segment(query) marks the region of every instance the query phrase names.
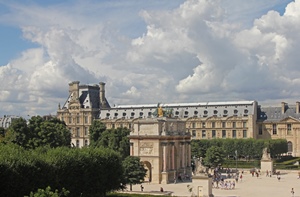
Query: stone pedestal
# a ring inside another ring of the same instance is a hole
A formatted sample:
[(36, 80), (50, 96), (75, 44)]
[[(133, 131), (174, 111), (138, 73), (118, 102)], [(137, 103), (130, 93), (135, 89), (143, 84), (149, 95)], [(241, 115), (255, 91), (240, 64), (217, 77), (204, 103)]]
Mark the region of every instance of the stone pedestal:
[(271, 160), (261, 160), (261, 172), (266, 173), (264, 172), (269, 171), (273, 172), (273, 161)]
[(168, 173), (164, 172), (161, 173), (162, 179), (161, 180), (161, 184), (168, 184), (169, 182), (168, 177)]
[(207, 177), (209, 176), (201, 175), (196, 175), (192, 177), (192, 190), (195, 195), (199, 197), (213, 197), (214, 195), (212, 193), (212, 178)]

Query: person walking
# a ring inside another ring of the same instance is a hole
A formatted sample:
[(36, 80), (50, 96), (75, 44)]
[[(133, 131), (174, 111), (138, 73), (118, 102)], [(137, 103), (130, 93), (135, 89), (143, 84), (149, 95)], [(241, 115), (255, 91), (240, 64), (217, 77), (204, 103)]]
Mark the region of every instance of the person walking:
[(295, 193), (294, 189), (292, 187), (291, 192), (292, 197), (294, 197), (294, 193)]
[(140, 185), (141, 190), (142, 192), (144, 188), (143, 185)]

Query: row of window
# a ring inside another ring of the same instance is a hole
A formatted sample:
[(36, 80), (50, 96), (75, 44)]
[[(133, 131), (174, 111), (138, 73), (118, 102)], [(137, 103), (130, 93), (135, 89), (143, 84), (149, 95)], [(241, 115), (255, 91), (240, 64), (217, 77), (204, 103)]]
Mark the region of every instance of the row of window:
[[(77, 128), (73, 128), (73, 132), (71, 129), (71, 131), (73, 134), (73, 136), (78, 137), (82, 136), (81, 135), (81, 131), (80, 127), (75, 127)], [(88, 127), (84, 127), (84, 136), (88, 136), (89, 134)]]
[[(238, 131), (234, 130), (229, 131), (223, 130), (221, 132), (221, 137), (224, 138), (230, 137), (235, 138), (237, 137), (237, 132)], [(205, 139), (206, 138), (216, 138), (217, 136), (216, 137), (217, 131), (215, 130), (211, 130), (211, 135), (209, 136), (208, 137), (207, 132), (206, 130), (202, 130), (201, 133), (201, 138)], [(196, 130), (192, 130), (192, 137), (198, 137), (197, 134)], [(243, 130), (243, 138), (247, 138), (247, 130)]]
[[(76, 123), (74, 122), (78, 123), (82, 123), (80, 121), (80, 116), (76, 116), (74, 120), (73, 117), (69, 116), (68, 119), (68, 123), (71, 124), (72, 122)], [(84, 116), (84, 123), (87, 124), (89, 123), (89, 119), (88, 116)], [(61, 120), (61, 121), (65, 121), (64, 117), (62, 115)]]
[[(78, 147), (79, 149), (80, 145), (80, 141), (78, 140), (76, 140), (76, 147)], [(85, 140), (84, 142), (84, 146), (88, 146), (89, 144), (88, 145), (88, 140)]]
[[(286, 130), (288, 135), (291, 135), (292, 133), (292, 125), (288, 123), (287, 125), (286, 123)], [(277, 135), (277, 124), (272, 124), (272, 133), (273, 135)], [(259, 135), (262, 135), (263, 134), (263, 130), (262, 125), (259, 125)]]
[[(228, 128), (237, 128), (237, 123), (235, 122), (222, 122), (221, 124), (221, 128), (226, 128), (226, 125), (230, 127)], [(216, 122), (209, 122), (209, 126), (211, 126), (211, 128), (216, 128)], [(201, 124), (202, 128), (206, 128), (207, 123), (206, 122), (202, 122)], [(191, 128), (196, 128), (197, 124), (196, 122), (192, 122), (191, 126), (193, 127)], [(242, 122), (242, 126), (243, 128), (247, 128), (247, 122)]]
[[(203, 112), (204, 116), (207, 116), (208, 112), (209, 111), (205, 110)], [(122, 117), (126, 117), (128, 113), (124, 112), (122, 113)], [(130, 117), (134, 117), (135, 116), (135, 112), (131, 112), (130, 115)], [(232, 112), (236, 115), (238, 114), (238, 110), (236, 109)], [(218, 110), (214, 110), (213, 113), (215, 115), (219, 114), (218, 113)], [(223, 113), (225, 115), (229, 114), (228, 113), (228, 110), (224, 110)], [(119, 114), (116, 111), (114, 114), (114, 117), (118, 117)], [(246, 108), (244, 111), (244, 114), (248, 114), (248, 110)], [(184, 114), (185, 115), (187, 116), (189, 113), (189, 111), (185, 111)], [(199, 112), (198, 111), (194, 111), (194, 115), (198, 115)], [(110, 117), (111, 114), (110, 113), (106, 113), (106, 117)], [(181, 113), (178, 111), (176, 111), (175, 114), (177, 116)], [(139, 115), (141, 117), (145, 114), (142, 112), (140, 112)], [(148, 112), (148, 116), (152, 116), (152, 112)]]

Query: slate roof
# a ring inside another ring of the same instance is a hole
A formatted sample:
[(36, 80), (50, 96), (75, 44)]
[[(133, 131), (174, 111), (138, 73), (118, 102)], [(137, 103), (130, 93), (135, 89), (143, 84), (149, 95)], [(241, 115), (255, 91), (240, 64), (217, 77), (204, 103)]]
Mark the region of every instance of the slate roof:
[(258, 121), (265, 122), (277, 122), (288, 117), (292, 117), (296, 119), (300, 120), (300, 113), (297, 114), (296, 111), (296, 106), (291, 105), (289, 106), (286, 105), (284, 114), (283, 112), (282, 114), (282, 108), (280, 107), (258, 107), (258, 118), (257, 116)]
[[(96, 108), (100, 108), (100, 99), (99, 90), (100, 90), (98, 85), (80, 85), (79, 88), (79, 101), (81, 105), (81, 108), (91, 108), (95, 109)], [(63, 108), (64, 108), (68, 109), (69, 105), (68, 105), (73, 95), (72, 96), (72, 92), (63, 106)], [(107, 101), (106, 99), (106, 103), (109, 108), (109, 105)]]

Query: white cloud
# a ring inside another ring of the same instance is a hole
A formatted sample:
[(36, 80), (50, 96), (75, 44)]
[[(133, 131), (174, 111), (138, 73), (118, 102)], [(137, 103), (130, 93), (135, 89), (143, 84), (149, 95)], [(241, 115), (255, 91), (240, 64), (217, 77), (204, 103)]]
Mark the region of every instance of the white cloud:
[[(260, 1), (214, 0), (179, 0), (167, 5), (159, 1), (133, 4), (129, 1), (119, 1), (115, 4), (109, 1), (100, 2), (80, 2), (48, 6), (9, 4), (11, 11), (0, 17), (0, 23), (12, 24), (22, 29), (24, 38), (31, 42), (36, 43), (38, 47), (26, 50), (18, 57), (5, 66), (0, 67), (0, 81), (3, 85), (0, 89), (1, 102), (6, 103), (0, 107), (0, 114), (11, 112), (12, 101), (15, 114), (46, 114), (55, 112), (58, 102), (63, 103), (67, 97), (69, 81), (79, 80), (83, 83), (91, 83), (106, 82), (106, 95), (111, 104), (174, 102), (221, 101), (244, 99), (255, 99), (260, 102), (297, 99), (300, 95), (297, 90), (300, 82), (299, 57), (297, 53), (300, 48), (300, 0), (294, 2), (275, 0)], [(271, 9), (288, 4), (283, 15)]]

